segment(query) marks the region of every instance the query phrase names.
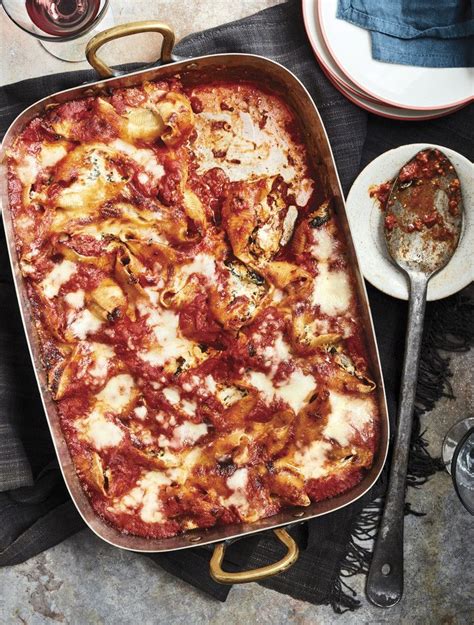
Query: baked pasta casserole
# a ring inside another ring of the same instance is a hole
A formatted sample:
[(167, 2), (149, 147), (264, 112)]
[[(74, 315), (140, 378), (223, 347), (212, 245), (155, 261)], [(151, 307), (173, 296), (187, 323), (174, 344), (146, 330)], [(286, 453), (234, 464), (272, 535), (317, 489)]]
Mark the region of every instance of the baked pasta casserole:
[(52, 106), (26, 126), (8, 152), (10, 202), (13, 213), (17, 250), (40, 341), (50, 391), (57, 404), (63, 432), (79, 478), (96, 514), (120, 531), (146, 537), (169, 537), (192, 528), (255, 521), (289, 506), (302, 506), (337, 495), (358, 483), (372, 462), (377, 440), (378, 410), (355, 293), (354, 278), (332, 203), (311, 164), (296, 117), (278, 94), (248, 81), (186, 85), (178, 76), (159, 82), (150, 82)]

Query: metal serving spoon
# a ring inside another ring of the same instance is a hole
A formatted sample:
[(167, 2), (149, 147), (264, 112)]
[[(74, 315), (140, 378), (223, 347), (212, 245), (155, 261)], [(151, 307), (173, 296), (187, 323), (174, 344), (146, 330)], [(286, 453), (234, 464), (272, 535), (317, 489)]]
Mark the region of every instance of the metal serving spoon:
[(399, 405), (398, 425), (383, 516), (380, 526), (366, 585), (366, 592), (370, 601), (379, 607), (391, 607), (401, 599), (403, 592), (403, 539), (405, 488), (424, 316), (428, 283), (432, 276), (444, 267), (451, 258), (458, 244), (462, 223), (462, 199), (459, 179), (454, 167), (446, 156), (437, 149), (430, 148), (422, 151), (402, 167), (393, 185), (386, 205), (385, 236), (387, 246), (394, 263), (404, 270), (408, 277), (410, 290), (408, 321)]

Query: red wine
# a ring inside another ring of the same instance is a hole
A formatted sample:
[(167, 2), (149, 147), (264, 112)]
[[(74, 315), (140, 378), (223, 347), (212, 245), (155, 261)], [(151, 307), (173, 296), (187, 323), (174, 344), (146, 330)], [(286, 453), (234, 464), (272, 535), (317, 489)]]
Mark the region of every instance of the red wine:
[(49, 35), (60, 36), (72, 35), (86, 29), (90, 25), (97, 15), (100, 4), (100, 0), (26, 0), (25, 4), (29, 16), (33, 23), (40, 29)]

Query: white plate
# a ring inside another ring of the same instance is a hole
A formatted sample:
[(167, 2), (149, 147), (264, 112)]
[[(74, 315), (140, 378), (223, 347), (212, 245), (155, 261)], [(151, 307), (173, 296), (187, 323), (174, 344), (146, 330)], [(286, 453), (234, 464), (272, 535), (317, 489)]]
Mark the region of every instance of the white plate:
[(323, 68), (323, 70), (328, 78), (343, 95), (355, 104), (368, 111), (375, 114), (392, 119), (407, 121), (420, 121), (438, 118), (451, 113), (463, 107), (453, 107), (431, 111), (409, 110), (390, 106), (374, 100), (370, 100), (351, 91), (342, 83), (338, 79)]
[(359, 90), (357, 86), (350, 82), (339, 69), (333, 60), (324, 42), (318, 20), (318, 5), (323, 0), (303, 0), (303, 12), (305, 27), (311, 46), (320, 65), (326, 75), (341, 93), (354, 103), (368, 111), (388, 118), (404, 120), (418, 120), (431, 119), (451, 113), (458, 108), (450, 107), (434, 111), (427, 110), (423, 111), (402, 109), (385, 104), (371, 97)]
[(402, 166), (420, 150), (429, 147), (438, 148), (444, 152), (456, 168), (461, 184), (464, 210), (462, 232), (458, 247), (448, 265), (430, 280), (427, 297), (429, 301), (440, 299), (449, 296), (467, 286), (474, 278), (474, 166), (467, 158), (448, 148), (431, 144), (417, 143), (403, 146), (386, 152), (374, 160), (361, 172), (351, 188), (346, 203), (346, 208), (352, 236), (363, 275), (374, 286), (385, 293), (399, 299), (408, 300), (408, 287), (406, 275), (391, 262), (385, 243), (383, 227), (383, 212), (380, 208), (377, 201), (369, 196), (369, 188), (394, 178)]
[[(329, 73), (345, 86), (346, 89), (353, 93), (367, 97), (367, 94), (362, 91), (344, 75), (331, 56), (324, 41), (320, 26), (318, 19), (318, 2), (322, 0), (303, 0), (302, 4), (305, 27), (309, 40), (318, 61), (327, 74)], [(372, 99), (369, 95), (367, 99)]]
[(390, 105), (404, 108), (420, 110), (431, 110), (459, 106), (467, 103), (473, 99), (474, 87), (474, 68), (427, 68), (380, 62), (372, 59), (370, 34), (367, 30), (340, 19), (336, 19), (337, 0), (325, 0), (317, 3), (321, 32), (330, 54), (342, 73), (363, 92)]

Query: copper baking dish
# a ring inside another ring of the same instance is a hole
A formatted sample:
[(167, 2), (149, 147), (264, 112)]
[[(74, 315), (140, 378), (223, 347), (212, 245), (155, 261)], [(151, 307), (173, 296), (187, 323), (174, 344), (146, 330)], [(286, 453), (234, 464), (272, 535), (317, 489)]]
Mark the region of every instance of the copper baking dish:
[[(188, 59), (178, 59), (172, 55), (174, 35), (169, 26), (153, 21), (117, 26), (96, 36), (89, 43), (87, 53), (89, 62), (105, 80), (66, 90), (47, 97), (29, 107), (11, 125), (3, 139), (0, 163), (1, 173), (0, 178), (3, 216), (12, 268), (20, 309), (39, 388), (51, 433), (64, 478), (75, 505), (86, 523), (100, 538), (117, 547), (140, 552), (161, 552), (190, 548), (197, 545), (217, 543), (211, 562), (211, 574), (215, 580), (224, 583), (255, 581), (286, 570), (298, 557), (297, 545), (283, 527), (332, 512), (357, 500), (375, 483), (383, 467), (387, 455), (389, 423), (381, 367), (364, 282), (360, 272), (348, 225), (340, 183), (328, 138), (317, 109), (306, 89), (295, 75), (279, 64), (260, 56), (247, 54), (218, 54)], [(254, 523), (193, 530), (172, 538), (150, 539), (123, 534), (103, 522), (93, 511), (77, 477), (60, 425), (56, 406), (47, 387), (45, 371), (41, 365), (39, 343), (15, 248), (12, 218), (9, 208), (6, 180), (5, 150), (29, 121), (52, 103), (59, 103), (99, 92), (105, 88), (132, 86), (147, 80), (161, 79), (178, 72), (189, 82), (195, 81), (218, 80), (220, 76), (230, 79), (248, 79), (264, 83), (283, 96), (299, 117), (311, 160), (320, 173), (327, 192), (333, 196), (335, 206), (348, 247), (348, 252), (356, 279), (356, 285), (366, 336), (371, 370), (377, 385), (380, 416), (379, 439), (373, 465), (360, 483), (349, 491), (330, 499), (314, 503), (306, 508), (289, 508), (276, 515)], [(97, 51), (104, 43), (120, 37), (146, 31), (156, 31), (164, 36), (159, 66), (122, 75), (108, 67), (97, 55)], [(274, 530), (276, 535), (288, 548), (283, 560), (260, 569), (236, 573), (226, 573), (221, 567), (225, 546), (228, 541), (265, 530)]]

